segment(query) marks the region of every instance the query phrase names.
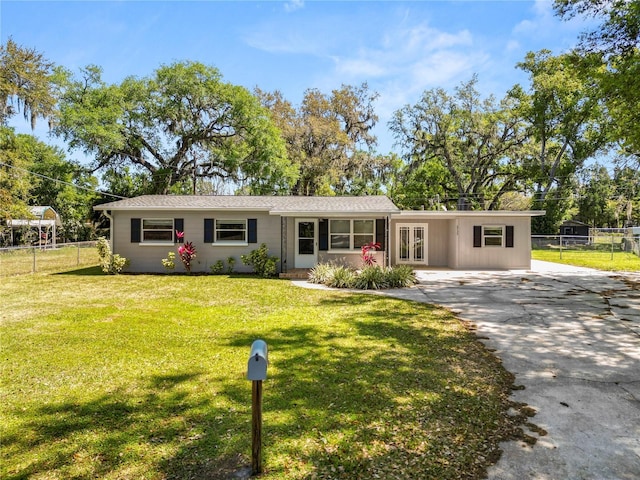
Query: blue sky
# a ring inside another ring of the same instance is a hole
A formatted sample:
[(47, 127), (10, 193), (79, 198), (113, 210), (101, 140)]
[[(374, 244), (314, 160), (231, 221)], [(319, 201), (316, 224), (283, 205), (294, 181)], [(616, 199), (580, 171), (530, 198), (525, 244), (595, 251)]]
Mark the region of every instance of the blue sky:
[[(160, 65), (182, 60), (193, 60), (217, 67), (226, 81), (252, 89), (257, 86), (266, 91), (278, 90), (295, 105), (299, 104), (306, 89), (317, 88), (326, 93), (345, 84), (358, 85), (365, 82), (381, 95), (375, 107), (380, 120), (376, 129), (381, 154), (393, 150), (393, 140), (386, 125), (395, 110), (417, 101), (424, 90), (440, 87), (451, 90), (477, 72), (481, 94), (500, 98), (516, 83), (527, 84), (527, 77), (515, 67), (527, 52), (546, 48), (557, 54), (572, 48), (585, 25), (579, 21), (563, 22), (553, 15), (551, 0), (523, 1), (284, 1), (52, 1), (21, 1), (1, 0), (0, 5), (0, 27), (2, 43), (10, 36), (19, 44), (39, 50), (50, 60), (75, 72), (89, 64), (101, 65), (105, 82), (117, 83), (128, 76), (148, 76)], [(45, 124), (41, 121), (35, 133), (48, 143), (59, 143), (48, 138)], [(12, 121), (18, 132), (30, 132), (28, 125), (20, 118)], [(83, 160), (81, 154), (74, 152), (69, 157)]]

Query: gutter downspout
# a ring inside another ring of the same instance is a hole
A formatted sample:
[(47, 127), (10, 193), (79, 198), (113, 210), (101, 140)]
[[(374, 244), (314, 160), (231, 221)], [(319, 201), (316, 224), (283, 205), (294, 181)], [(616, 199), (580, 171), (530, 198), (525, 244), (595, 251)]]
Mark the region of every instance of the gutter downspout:
[(385, 227), (386, 231), (385, 233), (386, 239), (385, 238), (386, 244), (386, 267), (390, 267), (391, 265), (391, 244), (390, 239), (391, 241), (390, 234), (390, 214), (386, 215)]
[(110, 225), (109, 236), (109, 245), (112, 252), (113, 252), (113, 218), (109, 211), (104, 209), (103, 213), (109, 220)]

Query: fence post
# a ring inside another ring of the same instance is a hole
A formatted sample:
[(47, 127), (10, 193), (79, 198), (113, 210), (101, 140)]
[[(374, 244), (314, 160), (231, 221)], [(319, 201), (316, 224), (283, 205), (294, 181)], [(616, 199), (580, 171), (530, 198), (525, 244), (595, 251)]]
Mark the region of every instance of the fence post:
[(77, 265), (75, 266), (79, 266), (80, 264), (80, 244), (78, 241), (76, 245), (77, 247)]
[(563, 241), (562, 236), (561, 234), (559, 238), (560, 248), (560, 260), (562, 260), (562, 251)]
[(32, 273), (35, 273), (36, 271), (36, 250), (38, 250), (34, 247), (32, 247), (33, 253), (33, 258)]
[(614, 256), (614, 235), (612, 235), (611, 238), (611, 259), (613, 262)]

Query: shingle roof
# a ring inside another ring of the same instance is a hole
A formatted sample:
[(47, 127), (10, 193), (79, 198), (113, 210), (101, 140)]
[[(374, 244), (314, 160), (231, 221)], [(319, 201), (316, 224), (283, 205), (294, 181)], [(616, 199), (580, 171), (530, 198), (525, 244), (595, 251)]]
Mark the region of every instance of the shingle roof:
[(213, 210), (268, 211), (273, 214), (284, 215), (310, 213), (387, 213), (400, 211), (386, 196), (346, 196), (324, 197), (286, 196), (199, 196), (147, 195), (98, 205), (94, 209), (100, 210)]

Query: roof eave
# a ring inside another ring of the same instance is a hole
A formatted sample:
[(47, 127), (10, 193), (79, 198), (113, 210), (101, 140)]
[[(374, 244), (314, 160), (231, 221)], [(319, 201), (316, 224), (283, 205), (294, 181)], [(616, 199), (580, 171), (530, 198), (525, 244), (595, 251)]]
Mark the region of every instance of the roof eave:
[(494, 217), (526, 217), (541, 216), (545, 215), (546, 211), (506, 211), (502, 210), (464, 211), (457, 210), (451, 211), (408, 211), (404, 210), (391, 215), (394, 217), (403, 218), (410, 217), (444, 218), (446, 219), (468, 217), (485, 217), (489, 216)]
[(267, 207), (240, 207), (204, 206), (181, 206), (177, 205), (173, 206), (126, 206), (122, 207), (114, 206), (110, 206), (107, 204), (103, 204), (92, 207), (96, 210), (125, 211), (173, 211), (177, 210), (182, 211), (200, 211), (204, 210), (209, 211), (225, 211), (248, 212), (268, 212), (271, 210)]
[(333, 210), (329, 211), (325, 210), (323, 211), (313, 210), (309, 211), (301, 210), (270, 210), (270, 215), (286, 217), (320, 217), (324, 218), (341, 217), (373, 217), (371, 218), (390, 215), (399, 211), (397, 210), (387, 210), (365, 211), (343, 210), (339, 211)]

